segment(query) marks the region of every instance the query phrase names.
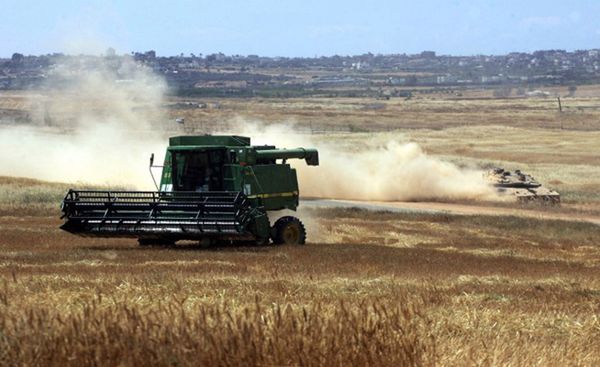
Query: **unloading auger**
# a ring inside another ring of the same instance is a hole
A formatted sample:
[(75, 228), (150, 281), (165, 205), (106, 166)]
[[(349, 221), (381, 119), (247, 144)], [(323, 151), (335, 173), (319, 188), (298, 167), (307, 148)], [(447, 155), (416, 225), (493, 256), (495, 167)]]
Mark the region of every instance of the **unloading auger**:
[[(249, 137), (237, 136), (205, 136), (180, 136), (170, 138), (163, 165), (161, 179), (156, 191), (113, 191), (69, 190), (62, 203), (62, 217), (66, 220), (61, 229), (81, 236), (114, 237), (135, 237), (143, 245), (170, 245), (179, 240), (196, 240), (210, 244), (235, 241), (254, 241), (260, 244), (266, 244), (271, 240), (276, 244), (305, 244), (306, 232), (301, 220), (292, 216), (282, 216), (271, 226), (267, 212), (286, 209), (295, 210), (299, 204), (299, 191), (296, 171), (287, 163), (287, 159), (304, 159), (308, 165), (315, 166), (319, 164), (318, 152), (314, 149), (278, 149), (274, 146), (251, 146)], [(150, 160), (151, 172), (153, 165), (153, 155)]]

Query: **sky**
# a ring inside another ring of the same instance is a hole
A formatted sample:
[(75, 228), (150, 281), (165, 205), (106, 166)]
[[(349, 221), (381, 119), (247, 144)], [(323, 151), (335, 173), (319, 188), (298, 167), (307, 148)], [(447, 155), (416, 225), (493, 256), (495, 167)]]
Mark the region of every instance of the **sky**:
[(0, 0), (0, 57), (10, 57), (14, 52), (35, 55), (59, 52), (71, 54), (102, 54), (110, 46), (120, 54), (154, 49), (160, 56), (216, 53), (270, 56), (314, 56), (403, 53), (412, 54), (427, 50), (448, 55), (503, 54), (514, 51), (527, 52), (543, 49), (564, 49), (568, 50), (600, 48), (600, 1), (596, 0), (480, 0), (410, 0), (381, 0), (377, 1), (335, 0), (230, 0), (196, 1), (174, 0), (119, 1), (113, 0), (70, 1), (66, 0), (38, 1), (24, 0)]

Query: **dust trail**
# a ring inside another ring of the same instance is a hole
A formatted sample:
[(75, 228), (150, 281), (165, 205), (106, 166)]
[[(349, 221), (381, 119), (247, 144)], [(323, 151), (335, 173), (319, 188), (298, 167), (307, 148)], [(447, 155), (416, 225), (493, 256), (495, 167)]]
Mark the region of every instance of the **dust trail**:
[[(84, 60), (73, 58), (51, 70), (47, 83), (35, 101), (41, 110), (37, 123), (27, 127), (0, 125), (0, 175), (23, 176), (53, 181), (127, 185), (143, 189), (153, 189), (147, 169), (148, 153), (163, 153), (167, 140), (161, 130), (160, 122), (165, 120), (160, 108), (167, 85), (149, 70), (128, 58)], [(302, 195), (330, 198), (366, 200), (433, 200), (456, 199), (489, 199), (495, 196), (478, 170), (460, 168), (455, 165), (425, 154), (417, 144), (406, 142), (400, 137), (386, 141), (366, 142), (362, 150), (343, 149), (334, 143), (323, 142), (305, 134), (294, 133), (294, 128), (288, 124), (270, 126), (238, 118), (234, 123), (233, 133), (253, 136), (254, 144), (268, 143), (290, 148), (301, 146), (319, 148), (321, 157), (321, 167), (308, 167), (303, 164), (294, 164), (298, 168)]]
[(354, 151), (345, 150), (335, 144), (320, 141), (307, 134), (295, 133), (293, 126), (268, 126), (255, 121), (237, 120), (233, 123), (236, 132), (251, 136), (254, 144), (275, 144), (279, 147), (314, 147), (320, 150), (320, 167), (308, 167), (303, 163), (292, 163), (298, 170), (301, 191), (304, 197), (309, 196), (325, 198), (363, 200), (394, 201), (443, 200), (498, 200), (496, 193), (484, 180), (482, 172), (476, 169), (461, 168), (454, 164), (426, 154), (417, 143), (407, 142), (400, 136), (396, 139), (368, 142), (365, 149)]
[(37, 96), (32, 97), (32, 104), (37, 107), (37, 119), (27, 126), (0, 125), (0, 175), (23, 176), (52, 181), (126, 185), (149, 189), (153, 187), (147, 168), (149, 152), (164, 153), (165, 140), (158, 124), (163, 118), (160, 108), (166, 88), (165, 82), (150, 71), (127, 57), (109, 59), (91, 58), (66, 58), (64, 62), (50, 70), (47, 81)]

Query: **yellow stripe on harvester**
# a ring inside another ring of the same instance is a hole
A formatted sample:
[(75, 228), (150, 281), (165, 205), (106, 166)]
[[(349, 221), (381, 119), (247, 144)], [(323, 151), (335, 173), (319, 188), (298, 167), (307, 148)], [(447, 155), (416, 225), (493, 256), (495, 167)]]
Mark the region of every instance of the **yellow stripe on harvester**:
[(247, 197), (249, 198), (266, 198), (281, 197), (285, 197), (296, 196), (299, 194), (298, 191), (294, 191), (292, 192), (277, 193), (267, 194), (263, 194), (251, 195)]

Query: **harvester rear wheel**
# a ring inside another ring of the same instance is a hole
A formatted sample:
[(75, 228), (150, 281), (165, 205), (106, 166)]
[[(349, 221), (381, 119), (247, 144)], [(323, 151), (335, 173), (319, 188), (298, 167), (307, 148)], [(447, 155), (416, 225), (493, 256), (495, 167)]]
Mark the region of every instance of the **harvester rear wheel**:
[(305, 228), (301, 221), (297, 218), (292, 216), (284, 216), (276, 221), (273, 227), (274, 231), (273, 242), (276, 244), (297, 245), (301, 245), (305, 244), (306, 238), (306, 233)]

